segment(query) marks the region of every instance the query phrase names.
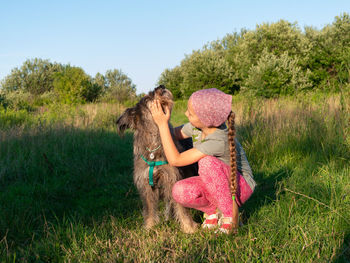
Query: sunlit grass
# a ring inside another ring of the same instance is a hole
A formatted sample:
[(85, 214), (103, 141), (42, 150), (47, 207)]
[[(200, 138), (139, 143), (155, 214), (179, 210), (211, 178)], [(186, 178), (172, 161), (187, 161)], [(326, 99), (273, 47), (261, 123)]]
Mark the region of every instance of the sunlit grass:
[[(350, 256), (350, 164), (349, 96), (327, 96), (320, 94), (312, 94), (307, 96), (272, 100), (249, 99), (242, 96), (234, 97), (233, 108), (237, 116), (237, 131), (254, 172), (258, 186), (254, 194), (241, 210), (244, 225), (236, 236), (218, 236), (211, 232), (200, 231), (192, 235), (182, 233), (178, 224), (173, 220), (161, 223), (148, 233), (142, 227), (141, 202), (132, 181), (132, 134), (128, 133), (121, 139), (115, 132), (114, 122), (124, 107), (117, 105), (93, 104), (76, 107), (49, 107), (35, 113), (15, 112), (1, 113), (0, 182), (0, 261), (47, 262), (170, 262), (178, 261), (191, 262), (345, 262)], [(171, 122), (176, 126), (188, 121), (185, 116), (186, 101), (175, 103)], [(192, 211), (195, 220), (200, 222), (202, 214)]]

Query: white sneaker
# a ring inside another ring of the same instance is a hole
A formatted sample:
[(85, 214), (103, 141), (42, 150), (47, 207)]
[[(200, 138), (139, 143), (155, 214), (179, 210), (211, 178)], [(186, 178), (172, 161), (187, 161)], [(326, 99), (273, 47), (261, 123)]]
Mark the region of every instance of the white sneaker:
[(238, 229), (233, 227), (233, 218), (231, 217), (221, 217), (219, 221), (219, 226), (220, 226), (216, 232), (217, 233), (221, 233), (228, 234), (232, 233), (236, 234), (238, 231)]
[(218, 215), (217, 213), (209, 215), (208, 216), (205, 212), (204, 214), (204, 217), (205, 219), (202, 225), (202, 228), (205, 229), (212, 229), (217, 227), (218, 225)]

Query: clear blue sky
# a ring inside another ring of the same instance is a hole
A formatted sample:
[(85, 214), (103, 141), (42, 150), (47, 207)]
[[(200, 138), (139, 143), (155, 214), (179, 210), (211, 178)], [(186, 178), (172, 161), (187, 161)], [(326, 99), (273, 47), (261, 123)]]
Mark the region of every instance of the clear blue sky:
[(101, 0), (89, 1), (62, 0), (58, 1), (39, 0), (13, 1), (0, 0), (0, 79), (6, 76), (15, 67), (20, 67), (25, 60), (36, 57), (56, 62), (82, 67), (92, 77), (98, 72), (103, 74), (109, 69), (120, 69), (131, 78), (137, 89), (137, 93), (147, 92), (154, 87), (161, 73), (167, 68), (172, 68), (179, 64), (184, 57), (211, 41), (223, 38), (226, 34), (238, 31), (242, 28), (254, 29), (256, 25), (265, 22), (275, 22), (282, 19), (298, 23), (299, 27), (313, 26), (319, 29), (333, 22), (335, 17), (345, 12), (350, 13), (350, 0), (293, 0), (216, 0), (143, 0), (119, 0), (111, 1)]

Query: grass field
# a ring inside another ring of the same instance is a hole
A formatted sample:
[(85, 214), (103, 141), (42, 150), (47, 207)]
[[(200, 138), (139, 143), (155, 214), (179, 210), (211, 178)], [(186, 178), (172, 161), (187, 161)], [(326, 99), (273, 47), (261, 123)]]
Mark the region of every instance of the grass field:
[[(274, 100), (250, 99), (239, 96), (234, 97), (233, 108), (237, 115), (237, 126), (238, 134), (252, 167), (258, 186), (253, 196), (240, 210), (244, 225), (236, 236), (218, 236), (211, 232), (199, 231), (192, 235), (182, 233), (177, 223), (172, 220), (161, 223), (151, 231), (145, 231), (142, 227), (141, 202), (132, 181), (132, 133), (128, 132), (124, 138), (117, 136), (113, 122), (124, 108), (119, 105), (93, 104), (76, 107), (53, 105), (39, 109), (35, 112), (0, 112), (0, 262), (268, 262), (350, 262), (350, 94), (328, 96), (320, 94), (312, 94), (304, 96)], [(172, 116), (172, 123), (177, 125), (186, 121), (184, 114), (187, 102), (177, 101)], [(192, 210), (193, 217), (197, 222), (201, 222), (201, 214)]]

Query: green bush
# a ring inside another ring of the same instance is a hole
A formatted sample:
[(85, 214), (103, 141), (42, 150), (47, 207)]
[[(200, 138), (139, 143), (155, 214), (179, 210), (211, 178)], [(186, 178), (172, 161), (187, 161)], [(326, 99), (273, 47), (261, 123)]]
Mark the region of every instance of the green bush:
[(100, 86), (92, 82), (91, 77), (85, 73), (83, 69), (78, 67), (73, 67), (67, 64), (62, 71), (55, 74), (55, 79), (53, 84), (55, 92), (59, 95), (61, 102), (71, 104), (78, 103), (82, 103), (96, 100), (100, 94), (101, 90)]
[(158, 85), (163, 85), (169, 89), (172, 93), (174, 97), (174, 99), (180, 99), (184, 97), (184, 95), (182, 92), (182, 88), (181, 88), (183, 81), (182, 68), (178, 66), (172, 69), (167, 69), (161, 73), (161, 75), (158, 81)]
[[(350, 15), (345, 13), (336, 17), (334, 22), (320, 30), (307, 26), (303, 32), (297, 24), (282, 20), (275, 23), (265, 23), (256, 26), (255, 30), (247, 30), (243, 29), (238, 33), (227, 34), (222, 40), (217, 40), (205, 45), (201, 50), (195, 51), (183, 59), (180, 65), (172, 69), (166, 69), (161, 75), (158, 83), (163, 84), (174, 93), (175, 98), (185, 99), (195, 91), (199, 89), (215, 87), (231, 94), (242, 89), (246, 91), (252, 87), (251, 93), (267, 97), (290, 94), (307, 89), (318, 89), (330, 92), (342, 90), (350, 83)], [(269, 58), (266, 54), (271, 54)]]
[(318, 31), (309, 27), (305, 29), (305, 34), (308, 40), (310, 47), (308, 54), (307, 66), (311, 71), (311, 80), (313, 81), (313, 85), (324, 90), (332, 91), (336, 91), (340, 89), (345, 85), (350, 82), (350, 57), (349, 53), (350, 51), (349, 47), (350, 43), (350, 19), (349, 14), (344, 13), (343, 15), (335, 17), (335, 21), (330, 25), (325, 26), (322, 30)]
[(237, 39), (235, 44), (228, 47), (228, 58), (238, 77), (242, 84), (248, 76), (251, 66), (256, 65), (263, 54), (265, 50), (277, 56), (280, 56), (287, 51), (291, 57), (304, 57), (307, 47), (307, 43), (299, 28), (296, 23), (291, 23), (285, 20), (281, 20), (275, 23), (264, 23), (261, 25), (257, 25), (255, 30), (246, 31), (242, 31), (241, 35)]
[(0, 109), (4, 109), (6, 110), (9, 106), (9, 102), (4, 92), (0, 92)]
[(22, 91), (31, 93), (36, 95), (51, 91), (53, 89), (53, 85), (54, 75), (62, 69), (62, 65), (57, 63), (52, 63), (48, 60), (44, 60), (39, 58), (35, 58), (26, 60), (20, 68), (14, 68), (9, 75), (5, 77), (1, 83), (2, 89), (8, 92), (17, 91)]
[[(84, 72), (83, 68), (56, 63), (52, 63), (48, 60), (37, 58), (26, 60), (20, 68), (14, 68), (11, 73), (0, 82), (0, 86), (2, 94), (10, 94), (12, 102), (10, 101), (14, 108), (28, 108), (28, 105), (35, 107), (57, 102), (71, 104), (93, 102), (100, 98), (101, 101), (116, 102), (122, 102), (136, 99), (136, 86), (129, 77), (120, 70), (108, 70), (105, 75), (98, 73), (93, 78)], [(1, 107), (6, 107), (5, 97), (0, 100)], [(24, 98), (18, 99), (19, 94), (23, 94)]]
[(191, 55), (186, 57), (181, 63), (181, 66), (173, 69), (164, 71), (159, 79), (158, 84), (163, 84), (171, 91), (176, 99), (182, 98), (186, 99), (194, 92), (201, 89), (212, 88), (216, 88), (227, 93), (233, 93), (237, 90), (237, 86), (235, 84), (235, 75), (232, 68), (221, 53), (208, 49), (200, 51), (194, 51)]
[(182, 93), (184, 96), (184, 98), (188, 98), (192, 93), (198, 90), (208, 88), (216, 88), (224, 92), (229, 93), (233, 93), (235, 74), (234, 76), (233, 70), (228, 62), (218, 53), (208, 49), (209, 50), (197, 51), (193, 52), (191, 56), (182, 61), (181, 65), (183, 68), (183, 80)]
[(33, 116), (25, 109), (17, 110), (9, 109), (3, 110), (5, 109), (0, 109), (0, 130), (6, 132), (7, 129), (12, 129), (15, 127), (22, 126), (26, 126), (30, 127), (32, 123), (33, 119)]
[(298, 60), (289, 56), (287, 51), (280, 56), (277, 56), (265, 50), (264, 51), (256, 66), (251, 67), (249, 71), (249, 75), (245, 83), (245, 87), (243, 90), (249, 91), (255, 95), (269, 98), (278, 96), (279, 95), (292, 95), (299, 91), (309, 90), (313, 86), (309, 80), (310, 71), (303, 72), (298, 65)]
[(6, 93), (6, 100), (7, 106), (9, 109), (18, 110), (32, 111), (34, 109), (33, 105), (34, 99), (35, 96), (28, 92), (27, 92), (20, 90), (10, 92)]
[(132, 83), (132, 80), (125, 74), (121, 70), (116, 69), (112, 70), (108, 70), (105, 75), (97, 74), (94, 81), (99, 84), (103, 86), (102, 97), (101, 95), (100, 101), (107, 102), (124, 102), (130, 100), (134, 100), (136, 97), (136, 85)]
[(40, 95), (35, 97), (34, 106), (41, 106), (48, 105), (52, 103), (58, 102), (57, 93), (53, 91), (48, 91), (50, 92), (46, 92)]

